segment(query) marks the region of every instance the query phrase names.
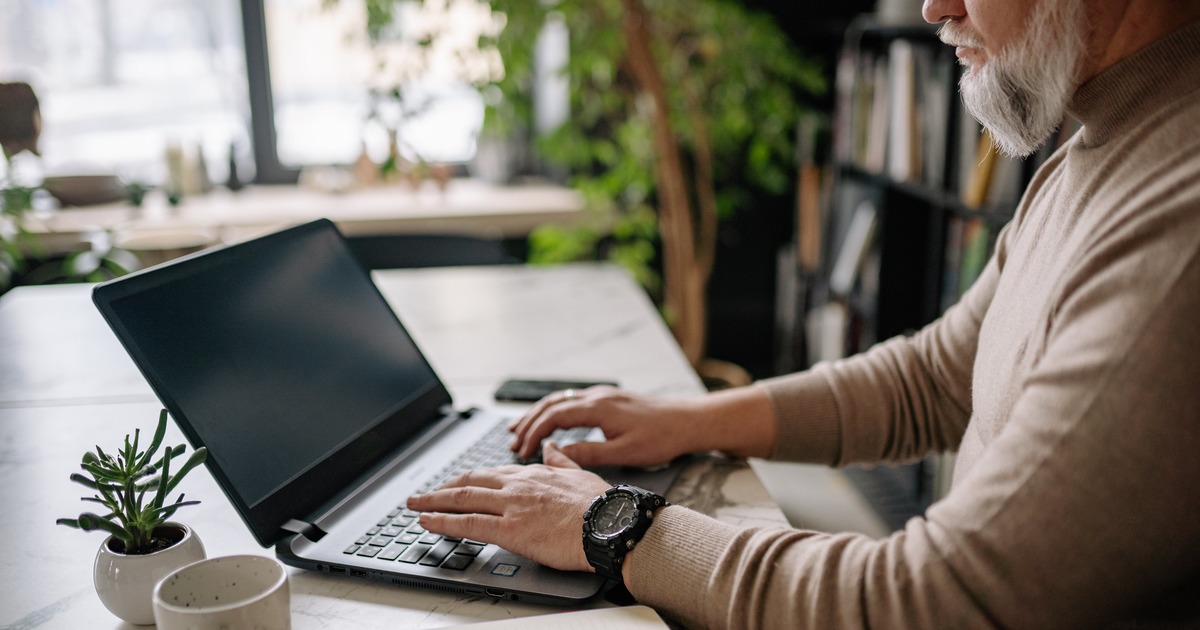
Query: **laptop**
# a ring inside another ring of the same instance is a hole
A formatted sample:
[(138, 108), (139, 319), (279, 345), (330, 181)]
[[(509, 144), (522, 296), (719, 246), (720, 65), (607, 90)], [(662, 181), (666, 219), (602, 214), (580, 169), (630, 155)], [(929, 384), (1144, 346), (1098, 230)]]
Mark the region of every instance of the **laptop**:
[[(493, 545), (442, 537), (423, 530), (403, 501), (412, 494), (437, 485), (457, 468), (513, 462), (506, 425), (516, 412), (498, 406), (467, 410), (455, 405), (447, 389), (332, 222), (321, 219), (241, 243), (207, 250), (96, 285), (92, 295), (96, 306), (192, 446), (208, 448), (207, 467), (260, 545), (274, 548), (279, 560), (299, 568), (458, 593), (557, 605), (579, 605), (602, 591), (603, 579), (591, 573), (555, 571)], [(675, 465), (658, 470), (619, 468), (596, 471), (613, 483), (625, 482), (664, 493), (679, 471)]]

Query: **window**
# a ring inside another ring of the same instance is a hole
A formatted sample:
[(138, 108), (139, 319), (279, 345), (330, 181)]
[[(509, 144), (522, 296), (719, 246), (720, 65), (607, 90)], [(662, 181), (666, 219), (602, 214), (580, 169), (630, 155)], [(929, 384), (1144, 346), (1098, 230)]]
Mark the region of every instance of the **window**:
[[(299, 168), (312, 164), (352, 163), (364, 146), (377, 161), (387, 154), (389, 127), (396, 127), (404, 151), (431, 161), (466, 162), (474, 154), (474, 137), (482, 123), (483, 105), (472, 83), (499, 71), (499, 59), (462, 54), (462, 47), (477, 41), (481, 30), (498, 26), (484, 3), (477, 0), (432, 0), (400, 3), (395, 26), (372, 44), (365, 36), (365, 0), (6, 0), (0, 4), (0, 81), (27, 81), (38, 94), (43, 118), (42, 165), (47, 172), (104, 171), (151, 183), (162, 183), (166, 173), (164, 155), (169, 144), (178, 143), (190, 154), (202, 153), (211, 178), (219, 182), (227, 176), (231, 146), (248, 167), (239, 174), (263, 182), (294, 181)], [(431, 29), (438, 29), (438, 47), (423, 49), (413, 43)], [(387, 94), (400, 87), (408, 112)]]
[(231, 143), (249, 144), (247, 89), (238, 0), (59, 0), (51, 3), (34, 0), (6, 0), (0, 7), (0, 80), (29, 82), (38, 95), (43, 122), (41, 141), (42, 165), (47, 172), (113, 170), (131, 179), (158, 181), (165, 175), (164, 151), (169, 143), (178, 143), (191, 152), (202, 150), (216, 177), (225, 167)]

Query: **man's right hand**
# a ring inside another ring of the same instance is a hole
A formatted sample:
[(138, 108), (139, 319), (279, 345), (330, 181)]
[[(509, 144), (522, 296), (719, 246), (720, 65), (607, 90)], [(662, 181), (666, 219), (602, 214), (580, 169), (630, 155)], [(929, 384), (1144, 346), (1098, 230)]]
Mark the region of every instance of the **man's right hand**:
[(607, 439), (603, 442), (580, 442), (560, 447), (566, 455), (583, 467), (620, 465), (648, 467), (664, 464), (685, 453), (718, 450), (741, 456), (766, 456), (774, 444), (774, 410), (764, 390), (753, 386), (687, 399), (656, 398), (606, 386), (597, 386), (582, 391), (553, 393), (534, 404), (525, 415), (509, 425), (515, 436), (512, 447), (518, 457), (531, 457), (536, 453), (542, 441), (558, 428), (599, 427)]

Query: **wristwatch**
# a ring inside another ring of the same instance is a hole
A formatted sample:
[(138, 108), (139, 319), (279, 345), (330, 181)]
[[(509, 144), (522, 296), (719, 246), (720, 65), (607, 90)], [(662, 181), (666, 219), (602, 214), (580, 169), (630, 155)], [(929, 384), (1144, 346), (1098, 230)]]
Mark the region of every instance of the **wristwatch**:
[(584, 515), (583, 532), (583, 544), (587, 560), (597, 573), (623, 585), (622, 568), (624, 557), (643, 538), (653, 521), (654, 511), (669, 504), (663, 497), (647, 490), (629, 485), (621, 484), (612, 487), (594, 500)]

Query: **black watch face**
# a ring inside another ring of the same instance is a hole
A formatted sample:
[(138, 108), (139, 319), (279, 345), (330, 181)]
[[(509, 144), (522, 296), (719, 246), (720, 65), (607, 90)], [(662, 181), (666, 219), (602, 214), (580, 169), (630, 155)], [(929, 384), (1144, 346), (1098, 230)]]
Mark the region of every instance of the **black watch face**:
[(610, 537), (619, 533), (630, 526), (636, 517), (637, 509), (632, 497), (625, 494), (615, 494), (601, 505), (592, 515), (591, 524), (592, 529), (595, 534), (602, 537)]

